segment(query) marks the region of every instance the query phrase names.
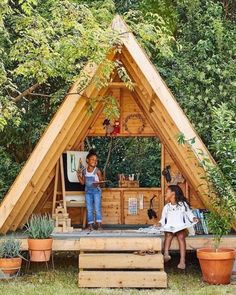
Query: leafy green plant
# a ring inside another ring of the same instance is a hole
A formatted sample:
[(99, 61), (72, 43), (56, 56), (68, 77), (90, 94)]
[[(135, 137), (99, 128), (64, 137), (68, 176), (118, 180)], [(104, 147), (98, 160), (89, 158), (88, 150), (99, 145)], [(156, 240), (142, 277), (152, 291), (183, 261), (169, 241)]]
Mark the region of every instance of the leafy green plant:
[(21, 257), (20, 250), (21, 252), (21, 242), (18, 240), (12, 237), (8, 237), (10, 238), (7, 238), (0, 243), (0, 258), (12, 258)]
[[(208, 186), (208, 190), (209, 206), (211, 210), (207, 217), (207, 220), (209, 231), (213, 234), (214, 246), (216, 252), (219, 247), (221, 240), (222, 236), (228, 234), (233, 226), (236, 220), (236, 195), (231, 185), (222, 172), (218, 166), (210, 161), (209, 156), (204, 154), (201, 150), (196, 154), (199, 159), (200, 164), (203, 168), (205, 172), (204, 178), (207, 182)], [(194, 139), (186, 140), (184, 135), (180, 134), (177, 140), (179, 144), (187, 144), (193, 149)]]
[(213, 238), (214, 244), (214, 248), (216, 252), (218, 249), (223, 235), (227, 235), (229, 233), (232, 226), (232, 218), (224, 214), (220, 214), (220, 212), (211, 211), (211, 212), (207, 214), (207, 223), (210, 234), (211, 232), (214, 236)]
[(29, 238), (34, 239), (45, 239), (50, 238), (51, 233), (52, 234), (54, 227), (54, 222), (48, 214), (44, 214), (46, 215), (32, 215), (32, 217), (31, 217), (26, 225), (26, 233), (27, 233)]

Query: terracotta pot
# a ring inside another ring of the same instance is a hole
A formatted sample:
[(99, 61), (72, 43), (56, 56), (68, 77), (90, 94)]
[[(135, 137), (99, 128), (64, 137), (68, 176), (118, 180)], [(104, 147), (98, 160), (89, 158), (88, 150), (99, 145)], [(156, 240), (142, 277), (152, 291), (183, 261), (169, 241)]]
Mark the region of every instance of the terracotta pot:
[(52, 249), (52, 245), (53, 239), (28, 239), (28, 247), (30, 258), (31, 261), (36, 262), (40, 262), (49, 261), (50, 259)]
[(0, 268), (3, 273), (8, 275), (12, 275), (17, 273), (21, 267), (22, 262), (22, 258), (18, 257), (14, 258), (0, 258)]
[(197, 249), (197, 256), (199, 260), (203, 276), (204, 281), (210, 284), (229, 284), (230, 282), (233, 266), (235, 260), (236, 254), (235, 249), (225, 248), (219, 248), (217, 252), (213, 249), (207, 248)]

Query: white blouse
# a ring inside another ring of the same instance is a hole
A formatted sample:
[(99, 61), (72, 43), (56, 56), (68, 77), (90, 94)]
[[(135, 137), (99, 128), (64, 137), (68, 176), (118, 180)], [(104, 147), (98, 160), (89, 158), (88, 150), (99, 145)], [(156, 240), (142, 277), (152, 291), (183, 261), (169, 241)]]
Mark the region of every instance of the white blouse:
[(165, 226), (170, 226), (179, 227), (189, 223), (193, 222), (194, 215), (186, 202), (181, 202), (177, 205), (172, 205), (171, 203), (167, 203), (164, 207), (163, 209), (161, 218), (159, 222), (160, 222), (162, 226), (167, 225)]

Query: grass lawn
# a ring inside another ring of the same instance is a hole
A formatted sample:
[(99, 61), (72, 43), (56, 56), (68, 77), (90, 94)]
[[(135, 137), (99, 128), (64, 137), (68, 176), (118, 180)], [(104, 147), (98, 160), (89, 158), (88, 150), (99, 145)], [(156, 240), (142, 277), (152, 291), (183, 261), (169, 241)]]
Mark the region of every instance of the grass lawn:
[(166, 271), (168, 275), (168, 289), (151, 289), (147, 290), (127, 289), (79, 289), (77, 285), (77, 276), (78, 272), (77, 263), (77, 255), (74, 253), (56, 253), (55, 258), (55, 271), (45, 271), (44, 265), (36, 264), (32, 265), (31, 269), (29, 274), (23, 274), (20, 277), (6, 281), (4, 280), (0, 281), (0, 295), (11, 295), (15, 294), (22, 295), (32, 295), (36, 294), (51, 295), (51, 294), (62, 295), (78, 294), (85, 295), (95, 294), (108, 295), (115, 295), (122, 294), (133, 295), (138, 294), (142, 295), (155, 294), (176, 295), (181, 294), (198, 295), (223, 295), (225, 294), (236, 295), (236, 283), (226, 286), (211, 286), (202, 282), (201, 277), (201, 273), (199, 267), (198, 262), (194, 253), (188, 253), (187, 257), (188, 261), (188, 267), (185, 273), (177, 270), (176, 266), (178, 262), (178, 254), (174, 254), (172, 257), (172, 261), (166, 266)]

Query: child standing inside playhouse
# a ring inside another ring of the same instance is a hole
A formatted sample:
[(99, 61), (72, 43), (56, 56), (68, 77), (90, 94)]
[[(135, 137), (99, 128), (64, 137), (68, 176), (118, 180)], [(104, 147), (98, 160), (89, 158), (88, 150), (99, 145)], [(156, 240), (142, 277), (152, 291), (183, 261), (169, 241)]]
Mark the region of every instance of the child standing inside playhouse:
[(166, 191), (165, 198), (166, 204), (163, 209), (161, 218), (157, 226), (165, 226), (166, 228), (171, 227), (175, 228), (182, 227), (187, 227), (185, 229), (178, 231), (174, 233), (166, 231), (165, 230), (164, 251), (164, 261), (166, 262), (170, 260), (171, 256), (169, 255), (169, 251), (173, 237), (176, 235), (179, 244), (180, 254), (180, 261), (177, 267), (180, 269), (185, 269), (186, 265), (185, 266), (186, 246), (186, 229), (190, 223), (194, 222), (198, 222), (198, 220), (193, 214), (189, 206), (188, 202), (183, 193), (182, 189), (177, 185), (169, 185)]
[(94, 218), (94, 208), (95, 210), (97, 227), (98, 231), (102, 229), (101, 225), (102, 221), (101, 204), (101, 189), (99, 185), (103, 178), (101, 171), (97, 167), (98, 158), (96, 152), (92, 149), (88, 154), (86, 158), (87, 168), (83, 168), (76, 173), (81, 184), (85, 185), (85, 196), (87, 211), (87, 217), (89, 228), (89, 230), (93, 230)]

